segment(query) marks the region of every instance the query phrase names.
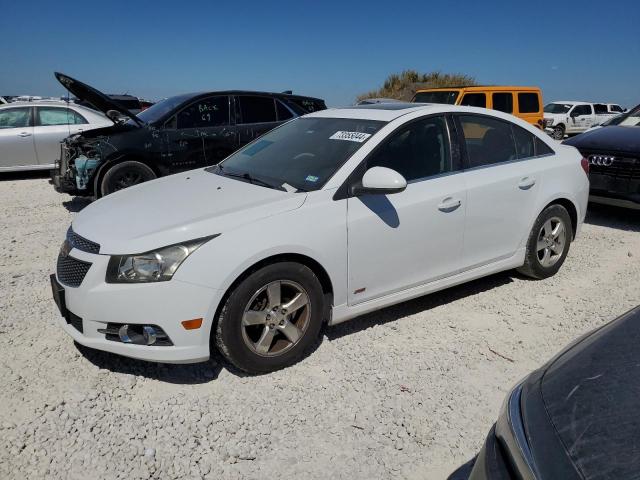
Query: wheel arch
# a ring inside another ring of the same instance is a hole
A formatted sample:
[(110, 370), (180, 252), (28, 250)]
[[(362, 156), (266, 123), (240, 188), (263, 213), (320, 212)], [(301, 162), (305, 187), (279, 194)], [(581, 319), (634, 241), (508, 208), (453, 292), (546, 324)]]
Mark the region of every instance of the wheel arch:
[(226, 302), (229, 296), (241, 282), (254, 272), (268, 265), (283, 262), (293, 262), (308, 266), (317, 277), (322, 287), (325, 300), (325, 309), (323, 322), (327, 323), (329, 320), (334, 293), (333, 284), (329, 275), (325, 268), (316, 260), (309, 256), (298, 253), (282, 253), (265, 257), (249, 266), (237, 276), (225, 291), (218, 304), (215, 311), (210, 334), (210, 340), (212, 340), (220, 313)]
[(560, 197), (553, 200), (548, 203), (542, 208), (538, 214), (538, 216), (546, 209), (551, 206), (556, 204), (562, 206), (566, 209), (569, 214), (571, 220), (572, 228), (572, 240), (575, 240), (578, 223), (578, 212), (576, 207), (574, 203), (569, 199), (565, 197)]
[(136, 156), (135, 153), (126, 153), (107, 158), (98, 168), (93, 179), (94, 197), (99, 198), (102, 196), (100, 186), (106, 172), (114, 165), (127, 161), (136, 161), (145, 165), (151, 169), (157, 177), (163, 176), (162, 175), (157, 166), (152, 162), (146, 159)]

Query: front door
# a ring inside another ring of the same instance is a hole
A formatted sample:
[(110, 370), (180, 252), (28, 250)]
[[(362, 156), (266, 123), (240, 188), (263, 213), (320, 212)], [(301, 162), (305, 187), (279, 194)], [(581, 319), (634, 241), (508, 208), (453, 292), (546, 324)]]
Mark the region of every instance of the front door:
[(37, 165), (37, 161), (34, 144), (32, 120), (32, 107), (15, 107), (13, 108), (5, 108), (0, 110), (0, 168), (7, 168), (20, 166)]
[(187, 106), (165, 123), (167, 147), (164, 162), (171, 172), (181, 171), (216, 164), (238, 148), (236, 128), (230, 123), (230, 114), (229, 97), (225, 95), (219, 95), (199, 99)]
[(456, 161), (452, 158), (447, 123), (443, 116), (432, 116), (413, 121), (393, 134), (368, 157), (363, 171), (374, 166), (391, 168), (402, 174), (408, 182), (406, 190), (400, 193), (387, 195), (368, 195), (348, 198), (347, 213), (348, 238), (349, 304), (355, 304), (420, 285), (453, 274), (461, 267), (460, 258), (462, 250), (466, 200), (465, 186)]
[(512, 256), (528, 234), (535, 207), (535, 201), (540, 185), (545, 159), (534, 160), (534, 135), (513, 124), (490, 117), (479, 115), (461, 115), (457, 117), (459, 128), (463, 135), (463, 145), (466, 152), (464, 179), (467, 190), (467, 205), (463, 254), (464, 268), (468, 270)]

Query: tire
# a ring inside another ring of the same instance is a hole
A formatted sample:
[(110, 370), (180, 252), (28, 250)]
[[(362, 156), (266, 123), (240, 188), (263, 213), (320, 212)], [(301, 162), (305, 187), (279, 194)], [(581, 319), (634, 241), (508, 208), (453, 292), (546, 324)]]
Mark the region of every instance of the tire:
[(573, 229), (570, 217), (566, 209), (561, 205), (555, 204), (548, 207), (538, 216), (527, 241), (524, 265), (517, 271), (534, 279), (543, 279), (555, 275), (564, 262), (569, 250), (570, 244), (573, 237)]
[(266, 373), (287, 367), (298, 361), (318, 337), (323, 323), (324, 303), (323, 291), (320, 282), (312, 270), (302, 264), (291, 262), (282, 262), (266, 266), (252, 273), (239, 284), (228, 297), (218, 317), (215, 332), (215, 345), (224, 357), (239, 369), (252, 374)]
[(136, 161), (126, 161), (110, 166), (104, 175), (100, 184), (100, 189), (101, 197), (125, 188), (157, 178), (155, 172), (148, 166), (143, 163)]
[(560, 141), (564, 139), (565, 133), (565, 127), (562, 125), (558, 125), (554, 127), (551, 135), (554, 140)]

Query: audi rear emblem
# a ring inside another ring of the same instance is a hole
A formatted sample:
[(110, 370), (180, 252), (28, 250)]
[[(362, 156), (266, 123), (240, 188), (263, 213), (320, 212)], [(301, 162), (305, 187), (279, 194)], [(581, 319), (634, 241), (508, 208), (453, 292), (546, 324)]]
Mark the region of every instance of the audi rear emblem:
[(615, 159), (615, 157), (611, 156), (595, 155), (591, 155), (590, 157), (589, 155), (589, 163), (592, 165), (602, 166), (606, 166), (607, 167), (612, 165)]

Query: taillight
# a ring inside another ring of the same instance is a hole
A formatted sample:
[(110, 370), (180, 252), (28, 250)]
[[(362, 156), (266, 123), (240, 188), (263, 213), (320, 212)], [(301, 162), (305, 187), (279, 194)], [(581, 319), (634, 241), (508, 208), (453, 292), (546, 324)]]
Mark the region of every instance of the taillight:
[(581, 165), (583, 169), (588, 176), (589, 173), (589, 163), (588, 159), (583, 157), (581, 161)]

